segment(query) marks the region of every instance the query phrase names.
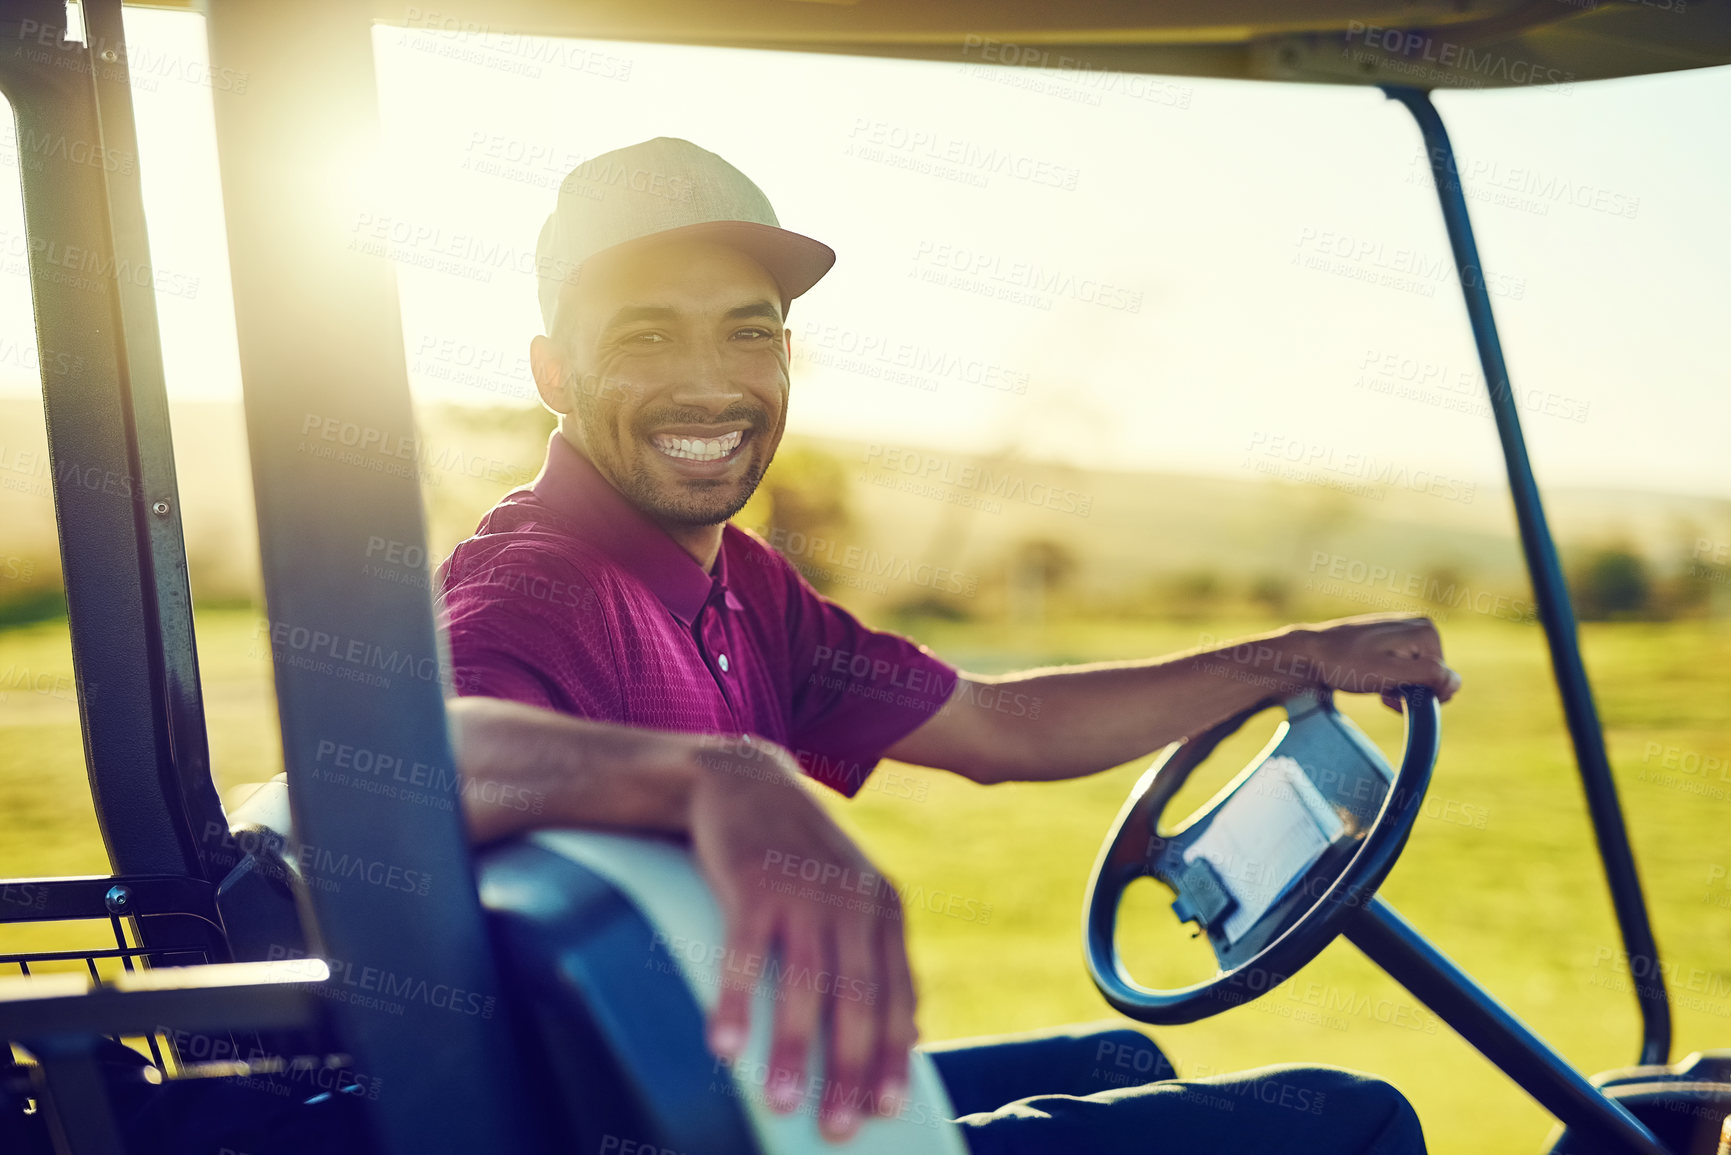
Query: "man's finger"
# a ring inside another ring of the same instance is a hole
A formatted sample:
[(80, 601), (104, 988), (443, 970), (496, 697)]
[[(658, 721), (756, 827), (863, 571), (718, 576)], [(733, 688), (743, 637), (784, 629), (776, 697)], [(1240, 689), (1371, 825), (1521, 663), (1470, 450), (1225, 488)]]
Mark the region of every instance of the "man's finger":
[(842, 919), (831, 929), (836, 971), (830, 983), (829, 1046), (821, 1120), (827, 1138), (845, 1141), (857, 1128), (862, 1105), (867, 1096), (866, 1081), (876, 1057), (881, 1024), (873, 990), (878, 984), (871, 917)]
[(748, 1034), (751, 998), (761, 966), (751, 966), (748, 960), (763, 960), (771, 947), (775, 913), (773, 906), (751, 905), (730, 923), (720, 976), (721, 984), (720, 998), (708, 1022), (708, 1045), (714, 1054), (731, 1062), (737, 1059), (743, 1051)]
[(1401, 698), (1399, 686), (1423, 686), (1432, 690), (1440, 702), (1448, 702), (1460, 688), (1463, 683), (1458, 673), (1439, 660), (1427, 657), (1401, 658), (1389, 666), (1393, 672), (1383, 677), (1383, 687), (1380, 692), (1383, 702), (1392, 709), (1399, 710)]
[(1460, 676), (1437, 657), (1422, 656), (1412, 660), (1412, 673), (1404, 680), (1431, 688), (1442, 702), (1448, 701), (1461, 686)]
[(916, 995), (906, 947), (902, 913), (898, 902), (893, 917), (886, 916), (878, 920), (877, 946), (882, 982), (876, 996), (881, 1017), (880, 1044), (875, 1062), (874, 1091), (880, 1113), (891, 1116), (899, 1112), (908, 1089), (908, 1054), (918, 1038), (915, 1016)]
[(797, 1109), (804, 1096), (807, 1055), (823, 1010), (817, 982), (825, 969), (825, 951), (819, 922), (812, 911), (791, 911), (778, 923), (784, 965), (777, 992), (777, 1007), (765, 1093), (771, 1108), (784, 1113)]

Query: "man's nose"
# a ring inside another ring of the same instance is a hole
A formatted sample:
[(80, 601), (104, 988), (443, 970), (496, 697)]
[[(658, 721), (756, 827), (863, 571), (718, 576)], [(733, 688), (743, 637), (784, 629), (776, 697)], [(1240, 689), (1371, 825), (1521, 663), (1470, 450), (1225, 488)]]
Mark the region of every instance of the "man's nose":
[(728, 374), (722, 349), (710, 344), (696, 344), (689, 347), (681, 365), (671, 399), (681, 404), (706, 408), (718, 412), (740, 401), (745, 392)]

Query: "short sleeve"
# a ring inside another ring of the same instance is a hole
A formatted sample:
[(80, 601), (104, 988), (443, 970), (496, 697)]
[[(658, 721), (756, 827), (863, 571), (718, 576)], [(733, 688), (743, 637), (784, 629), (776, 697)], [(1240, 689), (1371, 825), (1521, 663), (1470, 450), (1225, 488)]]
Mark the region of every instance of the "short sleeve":
[(957, 671), (920, 644), (892, 633), (870, 629), (840, 605), (816, 592), (798, 571), (788, 564), (790, 660), (792, 678), (790, 748), (808, 775), (850, 797), (857, 793), (886, 750), (942, 709), (958, 681)]
[(511, 700), (596, 720), (616, 720), (623, 716), (622, 687), (612, 634), (593, 586), (567, 566), (549, 566), (544, 556), (525, 562), (507, 558), (468, 570), (459, 580), (445, 579), (440, 615), (447, 632), (453, 691), (459, 696), (485, 696)]

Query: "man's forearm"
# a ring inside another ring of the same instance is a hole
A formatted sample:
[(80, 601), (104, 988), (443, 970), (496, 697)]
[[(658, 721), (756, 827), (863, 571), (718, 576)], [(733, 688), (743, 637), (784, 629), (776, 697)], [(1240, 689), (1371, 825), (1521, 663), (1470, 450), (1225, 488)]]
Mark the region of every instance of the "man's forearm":
[(535, 827), (585, 825), (680, 833), (687, 831), (691, 791), (697, 772), (691, 735), (594, 722), (500, 699), (464, 696), (448, 703), (454, 751), (464, 777), (464, 809), (473, 840), (483, 842)]
[(1047, 780), (1077, 777), (1110, 768), (1197, 733), (1260, 702), (1292, 693), (1317, 680), (1308, 630), (1292, 627), (1238, 640), (1225, 647), (1210, 647), (1150, 660), (1104, 663), (1035, 670), (988, 679), (978, 689), (963, 688), (947, 708), (979, 711), (979, 732), (993, 734), (978, 750), (976, 765), (951, 767), (981, 781)]
[(1205, 730), (1258, 704), (1279, 699), (1311, 686), (1379, 695), (1391, 709), (1401, 709), (1399, 687), (1423, 686), (1445, 703), (1461, 688), (1461, 676), (1445, 663), (1435, 623), (1420, 614), (1381, 613), (1297, 626), (1149, 661), (1103, 663), (988, 678), (965, 676), (940, 712), (889, 749), (891, 757), (954, 771), (981, 782), (1070, 778), (1104, 770)]

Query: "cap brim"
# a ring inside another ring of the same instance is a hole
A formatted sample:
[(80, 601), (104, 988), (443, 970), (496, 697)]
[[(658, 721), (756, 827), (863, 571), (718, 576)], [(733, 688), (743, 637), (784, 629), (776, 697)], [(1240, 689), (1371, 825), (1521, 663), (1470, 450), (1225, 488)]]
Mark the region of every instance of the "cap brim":
[(711, 240), (738, 249), (764, 267), (776, 281), (786, 301), (790, 301), (805, 293), (831, 269), (836, 259), (836, 253), (828, 246), (812, 238), (777, 227), (746, 221), (707, 221), (656, 232), (613, 246), (601, 252), (610, 252), (638, 245), (676, 240)]

